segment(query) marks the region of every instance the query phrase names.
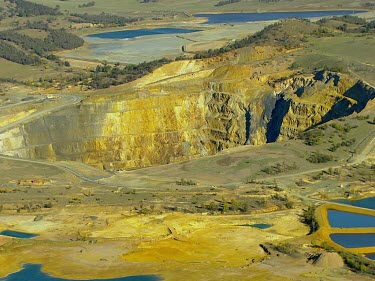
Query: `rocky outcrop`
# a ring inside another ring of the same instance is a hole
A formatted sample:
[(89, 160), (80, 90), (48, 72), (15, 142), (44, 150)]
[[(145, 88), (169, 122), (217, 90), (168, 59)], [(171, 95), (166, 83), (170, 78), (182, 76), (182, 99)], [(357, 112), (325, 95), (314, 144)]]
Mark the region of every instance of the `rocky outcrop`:
[[(223, 149), (248, 144), (257, 145), (296, 137), (299, 132), (326, 121), (360, 111), (365, 107), (368, 101), (374, 98), (374, 89), (360, 82), (356, 82), (336, 74), (324, 73), (308, 77), (295, 77), (274, 82), (267, 78), (249, 77), (250, 73), (246, 67), (219, 69), (215, 77), (209, 76), (202, 82), (200, 91), (190, 93), (179, 84), (178, 90), (159, 91), (152, 78), (144, 79), (144, 88), (148, 80), (152, 82), (152, 94), (128, 94), (115, 97), (93, 97), (86, 100), (80, 105), (56, 112), (25, 124), (0, 135), (0, 153), (20, 157), (45, 159), (54, 161), (65, 160), (79, 161), (107, 170), (131, 169), (149, 166), (176, 162), (213, 154)], [(235, 73), (228, 73), (224, 71), (235, 71), (242, 70), (237, 81)]]

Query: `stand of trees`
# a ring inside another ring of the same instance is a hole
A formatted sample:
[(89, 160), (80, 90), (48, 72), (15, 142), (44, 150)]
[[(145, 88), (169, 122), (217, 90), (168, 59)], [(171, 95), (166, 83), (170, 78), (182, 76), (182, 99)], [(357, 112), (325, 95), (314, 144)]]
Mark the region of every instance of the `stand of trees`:
[(235, 3), (241, 2), (241, 0), (222, 0), (224, 1), (220, 1), (216, 4), (214, 5), (217, 6), (223, 6)]
[(10, 43), (8, 43), (2, 40), (0, 40), (0, 57), (20, 64), (27, 65), (37, 64), (41, 62), (39, 58), (35, 56), (29, 56), (31, 55), (18, 49)]
[(101, 89), (130, 82), (150, 73), (157, 68), (172, 61), (165, 58), (160, 59), (149, 62), (145, 62), (138, 64), (131, 64), (121, 68), (118, 63), (113, 66), (106, 63), (97, 66), (96, 69), (88, 73), (79, 73), (65, 80), (59, 81), (55, 81), (52, 79), (42, 79), (38, 82), (42, 83), (40, 85), (48, 87), (53, 85), (53, 83), (59, 83), (62, 85), (70, 84), (81, 85), (85, 86), (90, 89)]
[(5, 2), (7, 1), (16, 5), (15, 10), (15, 14), (18, 16), (23, 17), (27, 17), (43, 15), (61, 15), (60, 9), (58, 5), (54, 8), (53, 8), (43, 5), (23, 0), (4, 0)]
[(149, 62), (145, 62), (135, 65), (128, 65), (121, 69), (117, 66), (111, 67), (113, 66), (105, 65), (102, 66), (98, 65), (95, 70), (91, 73), (89, 78), (90, 82), (87, 84), (89, 88), (94, 89), (108, 88), (112, 85), (117, 85), (127, 83), (135, 80), (150, 73), (157, 68), (172, 61), (165, 58), (160, 59)]
[(40, 56), (43, 56), (45, 52), (55, 51), (63, 49), (70, 49), (79, 47), (83, 45), (84, 40), (78, 36), (67, 32), (63, 29), (56, 30), (50, 29), (48, 36), (44, 40), (42, 39), (29, 37), (29, 36), (17, 33), (16, 30), (8, 30), (0, 32), (0, 39), (12, 42), (22, 47), (23, 49), (31, 51)]
[(127, 23), (131, 23), (140, 20), (137, 18), (127, 18), (120, 16), (113, 15), (104, 13), (98, 14), (86, 14), (88, 13), (80, 14), (76, 13), (71, 15), (71, 16), (76, 17), (71, 19), (72, 22), (81, 23), (91, 23), (96, 24), (113, 25), (125, 26)]

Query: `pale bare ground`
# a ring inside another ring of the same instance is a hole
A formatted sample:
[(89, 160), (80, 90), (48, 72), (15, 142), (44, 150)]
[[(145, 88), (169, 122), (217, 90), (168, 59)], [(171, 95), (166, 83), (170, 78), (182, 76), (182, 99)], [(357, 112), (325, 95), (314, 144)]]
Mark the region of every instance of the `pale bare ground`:
[[(197, 24), (194, 22), (181, 25), (168, 25), (162, 27), (174, 27), (196, 29), (201, 31), (192, 33), (173, 35), (159, 35), (145, 36), (128, 40), (116, 39), (101, 39), (93, 37), (83, 37), (88, 43), (77, 49), (57, 53), (62, 57), (71, 60), (75, 66), (85, 66), (84, 61), (91, 61), (88, 65), (97, 64), (101, 61), (106, 60), (109, 62), (138, 63), (158, 59), (162, 57), (173, 58), (185, 54), (182, 50), (182, 46), (187, 46), (187, 51), (191, 52), (205, 49), (205, 47), (214, 48), (223, 46), (236, 39), (240, 39), (262, 29), (273, 21), (268, 22), (244, 23), (233, 25), (223, 25), (211, 27)], [(149, 24), (136, 26), (138, 28), (150, 28)], [(193, 43), (193, 49), (190, 48)], [(99, 62), (91, 62), (94, 60)], [(128, 29), (135, 29), (133, 27)]]
[(225, 40), (216, 40), (218, 41), (204, 42), (196, 42), (190, 43), (185, 45), (185, 52), (193, 52), (204, 51), (210, 49), (218, 49), (227, 45), (228, 42)]
[[(293, 280), (309, 280), (316, 275), (324, 278), (329, 276), (330, 280), (355, 280), (356, 275), (349, 273), (343, 269), (320, 268), (307, 263), (303, 254), (296, 257), (288, 257), (282, 254), (267, 256), (259, 245), (261, 243), (276, 243), (284, 242), (304, 244), (307, 252), (316, 252), (309, 245), (309, 240), (304, 237), (309, 229), (300, 222), (297, 215), (300, 210), (290, 210), (263, 214), (222, 216), (209, 216), (202, 214), (184, 214), (176, 213), (141, 215), (130, 213), (121, 207), (94, 207), (84, 206), (78, 207), (67, 207), (44, 213), (43, 221), (34, 222), (35, 214), (1, 214), (0, 219), (0, 230), (7, 229), (32, 232), (40, 235), (32, 240), (17, 240), (0, 237), (0, 247), (6, 251), (0, 251), (1, 277), (20, 268), (22, 263), (42, 263), (44, 271), (57, 277), (81, 279), (104, 278), (144, 274), (157, 274), (166, 280)], [(270, 223), (274, 226), (267, 230), (261, 230), (243, 225), (252, 223)], [(89, 217), (93, 215), (97, 216), (95, 220)], [(364, 276), (362, 280), (372, 280)]]

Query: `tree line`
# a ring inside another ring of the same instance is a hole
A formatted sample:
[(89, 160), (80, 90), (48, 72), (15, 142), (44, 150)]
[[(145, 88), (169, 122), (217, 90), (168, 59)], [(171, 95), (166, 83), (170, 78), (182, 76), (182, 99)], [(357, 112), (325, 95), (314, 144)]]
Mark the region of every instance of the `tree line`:
[(89, 14), (85, 13), (83, 14), (75, 13), (70, 15), (74, 17), (76, 17), (71, 19), (72, 22), (81, 23), (91, 23), (95, 24), (114, 25), (125, 26), (126, 24), (141, 20), (138, 18), (128, 18), (120, 16), (108, 14), (104, 13), (98, 14)]
[(214, 5), (217, 6), (223, 6), (235, 3), (241, 2), (241, 0), (222, 0), (224, 1), (220, 1), (216, 4)]
[(0, 40), (0, 57), (1, 57), (7, 60), (15, 62), (20, 64), (27, 65), (39, 64), (41, 62), (39, 58), (35, 55), (31, 55), (25, 52), (20, 50), (10, 43)]
[(0, 31), (0, 39), (12, 42), (22, 47), (23, 49), (31, 51), (40, 56), (42, 56), (47, 52), (55, 51), (63, 49), (70, 49), (79, 47), (83, 45), (84, 40), (78, 36), (67, 32), (63, 29), (48, 29), (49, 34), (45, 39), (33, 38), (29, 36), (23, 34), (17, 33), (17, 30), (10, 30)]
[(148, 74), (155, 70), (157, 68), (172, 61), (163, 57), (162, 59), (136, 64), (130, 64), (121, 68), (119, 62), (112, 66), (105, 62), (94, 69), (87, 73), (81, 72), (60, 81), (51, 79), (50, 78), (40, 79), (38, 86), (50, 87), (54, 84), (59, 83), (62, 88), (67, 84), (71, 84), (84, 86), (92, 90), (108, 88), (108, 87), (128, 83)]
[(20, 17), (27, 17), (43, 15), (61, 15), (60, 9), (58, 5), (54, 8), (49, 7), (41, 4), (34, 3), (29, 1), (21, 0), (4, 0), (4, 2), (9, 2), (15, 4), (15, 9), (11, 10), (11, 14), (16, 15)]

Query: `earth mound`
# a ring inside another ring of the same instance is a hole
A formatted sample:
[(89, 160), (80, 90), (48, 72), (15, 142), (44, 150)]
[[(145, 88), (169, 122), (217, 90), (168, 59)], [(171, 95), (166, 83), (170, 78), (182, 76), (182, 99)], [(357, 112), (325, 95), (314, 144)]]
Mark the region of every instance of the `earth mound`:
[(324, 252), (315, 260), (313, 264), (316, 266), (320, 267), (329, 268), (340, 268), (344, 266), (344, 263), (341, 257), (338, 253), (332, 252)]

